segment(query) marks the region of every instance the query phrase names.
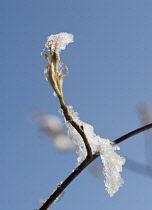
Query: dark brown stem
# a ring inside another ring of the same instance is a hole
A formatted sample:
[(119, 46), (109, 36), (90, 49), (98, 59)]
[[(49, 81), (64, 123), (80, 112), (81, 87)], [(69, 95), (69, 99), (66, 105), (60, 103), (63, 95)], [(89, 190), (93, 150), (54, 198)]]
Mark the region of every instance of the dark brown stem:
[(92, 159), (90, 158), (92, 158), (92, 153), (91, 148), (85, 133), (83, 126), (79, 126), (73, 119), (69, 114), (67, 107), (63, 102), (61, 105), (61, 109), (62, 109), (66, 120), (75, 128), (82, 138), (84, 142), (87, 152), (88, 158)]
[(62, 182), (52, 194), (45, 203), (41, 206), (39, 210), (47, 210), (47, 209), (58, 197), (65, 189), (74, 179), (76, 177), (82, 172), (84, 168), (85, 168), (94, 160), (99, 156), (95, 155), (94, 155), (92, 159), (91, 159), (87, 157), (86, 158), (71, 174), (67, 177), (67, 179)]
[(127, 134), (126, 134), (123, 136), (113, 141), (113, 143), (118, 144), (127, 139), (135, 135), (147, 130), (151, 128), (152, 128), (152, 123), (147, 125), (137, 129)]
[[(85, 160), (67, 177), (67, 179), (62, 182), (52, 194), (45, 203), (41, 206), (39, 210), (47, 210), (47, 209), (58, 197), (71, 182), (87, 167), (90, 163), (96, 159), (99, 155), (93, 155), (91, 159), (90, 158), (88, 155)], [(118, 144), (123, 141), (135, 135), (151, 128), (152, 128), (152, 123), (137, 129), (117, 139), (113, 141), (113, 143)]]

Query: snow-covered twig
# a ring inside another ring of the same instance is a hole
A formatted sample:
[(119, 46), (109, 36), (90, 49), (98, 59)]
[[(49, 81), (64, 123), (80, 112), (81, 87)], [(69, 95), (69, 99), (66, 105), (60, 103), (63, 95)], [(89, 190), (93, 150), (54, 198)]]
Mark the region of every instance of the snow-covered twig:
[(61, 108), (63, 111), (64, 116), (67, 122), (68, 122), (74, 127), (72, 128), (76, 128), (74, 129), (79, 133), (83, 140), (87, 151), (87, 155), (90, 160), (92, 157), (92, 153), (91, 148), (86, 135), (84, 131), (83, 125), (80, 125), (74, 121), (72, 117), (69, 113), (68, 109), (64, 102), (61, 102)]
[(53, 35), (49, 36), (46, 45), (47, 53), (46, 49), (42, 54), (47, 61), (48, 65), (44, 70), (45, 76), (48, 81), (51, 85), (55, 92), (55, 94), (58, 98), (60, 103), (61, 109), (65, 119), (69, 134), (69, 135), (75, 142), (79, 147), (79, 164), (77, 168), (73, 170), (71, 174), (64, 181), (59, 184), (57, 188), (48, 199), (40, 208), (39, 210), (45, 210), (52, 204), (56, 201), (58, 197), (65, 189), (81, 172), (87, 166), (100, 155), (104, 166), (105, 183), (106, 189), (110, 196), (113, 196), (115, 192), (117, 192), (119, 188), (123, 183), (120, 173), (122, 170), (122, 166), (125, 162), (125, 159), (117, 154), (115, 151), (119, 149), (117, 144), (145, 130), (152, 128), (152, 124), (143, 127), (129, 133), (119, 138), (112, 142), (110, 140), (101, 138), (94, 133), (94, 127), (80, 120), (77, 113), (76, 113), (71, 106), (67, 107), (64, 101), (63, 93), (62, 88), (63, 82), (63, 78), (67, 75), (68, 71), (67, 67), (64, 63), (60, 61), (60, 51), (65, 49), (66, 45), (73, 42), (73, 35), (66, 33), (59, 33), (61, 34)]
[[(46, 210), (56, 199), (65, 189), (83, 170), (93, 161), (98, 157), (100, 156), (98, 155), (94, 155), (93, 154), (92, 159), (89, 159), (87, 156), (86, 158), (65, 180), (62, 183), (53, 193), (48, 199), (40, 208), (39, 210)], [(117, 144), (124, 141), (125, 140), (129, 138), (146, 130), (152, 128), (152, 122), (151, 124), (144, 126), (133, 131), (113, 141), (113, 143)]]

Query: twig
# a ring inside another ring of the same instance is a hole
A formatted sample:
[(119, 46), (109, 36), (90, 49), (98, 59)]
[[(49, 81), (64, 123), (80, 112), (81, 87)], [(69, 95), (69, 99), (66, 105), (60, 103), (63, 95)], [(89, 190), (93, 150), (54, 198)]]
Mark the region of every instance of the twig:
[(123, 136), (119, 138), (114, 141), (113, 142), (113, 143), (118, 144), (127, 139), (135, 135), (147, 130), (151, 128), (152, 128), (152, 123), (150, 124), (149, 124), (140, 128), (137, 129), (127, 134), (126, 134)]
[[(48, 199), (39, 209), (40, 210), (47, 210), (47, 209), (58, 197), (71, 182), (87, 167), (92, 161), (96, 159), (99, 155), (93, 155), (91, 159), (90, 159), (88, 155), (85, 160), (67, 177), (67, 179), (62, 182), (52, 194)], [(112, 142), (115, 144), (117, 144), (135, 135), (151, 128), (152, 128), (152, 123), (137, 129), (117, 139)]]
[(65, 189), (74, 179), (75, 178), (82, 172), (84, 168), (85, 168), (94, 160), (98, 157), (98, 155), (94, 155), (92, 159), (91, 159), (87, 157), (73, 172), (67, 177), (67, 179), (62, 182), (62, 184), (57, 187), (57, 188), (44, 204), (41, 206), (39, 210), (46, 210), (58, 197)]
[(84, 142), (87, 152), (88, 158), (92, 159), (90, 158), (92, 158), (92, 153), (91, 148), (85, 133), (83, 126), (79, 126), (72, 118), (69, 114), (67, 107), (63, 101), (60, 101), (61, 105), (61, 110), (62, 108), (65, 117), (68, 122), (75, 128), (82, 138)]

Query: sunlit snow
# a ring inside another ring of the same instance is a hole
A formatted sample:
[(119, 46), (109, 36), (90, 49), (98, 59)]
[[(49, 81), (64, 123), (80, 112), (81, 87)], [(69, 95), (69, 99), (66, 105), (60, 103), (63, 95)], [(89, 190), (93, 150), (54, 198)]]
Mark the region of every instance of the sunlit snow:
[[(91, 147), (92, 153), (93, 154), (99, 154), (101, 157), (103, 164), (104, 168), (103, 169), (103, 173), (105, 177), (105, 185), (106, 189), (110, 196), (113, 196), (115, 192), (117, 192), (119, 188), (124, 182), (120, 174), (122, 170), (122, 166), (125, 162), (125, 158), (122, 157), (115, 152), (115, 150), (119, 150), (119, 148), (117, 145), (113, 145), (113, 144), (110, 140), (106, 139), (104, 139), (94, 133), (94, 129), (93, 126), (89, 125), (90, 124), (85, 123), (79, 119), (78, 113), (74, 112), (74, 110), (72, 106), (68, 106), (68, 110), (73, 119), (79, 126), (83, 126), (85, 134), (86, 134), (88, 141)], [(79, 165), (86, 157), (87, 153), (83, 140), (77, 131), (73, 127), (69, 122), (65, 121), (68, 131), (69, 138), (77, 145), (78, 145), (79, 149), (77, 152), (79, 156), (77, 160)]]

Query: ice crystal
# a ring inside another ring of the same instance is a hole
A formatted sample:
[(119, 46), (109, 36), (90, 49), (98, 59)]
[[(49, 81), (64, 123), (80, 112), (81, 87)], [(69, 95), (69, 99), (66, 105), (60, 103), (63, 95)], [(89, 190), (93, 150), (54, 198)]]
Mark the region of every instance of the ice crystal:
[(74, 42), (73, 37), (75, 37), (71, 34), (65, 32), (61, 32), (61, 33), (54, 35), (48, 36), (47, 41), (45, 45), (45, 46), (48, 50), (51, 46), (51, 50), (53, 51), (55, 50), (59, 51), (64, 50), (69, 43)]
[[(93, 126), (89, 125), (90, 124), (85, 123), (79, 119), (78, 113), (74, 112), (74, 110), (72, 106), (68, 106), (68, 110), (73, 119), (79, 126), (83, 126), (86, 135), (89, 143), (91, 147), (92, 153), (93, 154), (100, 154), (103, 164), (104, 168), (103, 169), (103, 173), (105, 177), (105, 185), (106, 189), (110, 196), (113, 196), (115, 192), (117, 192), (119, 188), (123, 184), (123, 180), (121, 177), (120, 173), (122, 170), (122, 166), (125, 162), (125, 159), (117, 154), (114, 150), (119, 150), (119, 147), (117, 145), (113, 145), (113, 144), (110, 140), (102, 138), (94, 133), (94, 129)], [(87, 153), (83, 140), (77, 131), (73, 128), (69, 122), (65, 121), (68, 129), (68, 134), (71, 140), (77, 145), (78, 145), (79, 149), (77, 152), (79, 156), (77, 160), (79, 165), (86, 157)]]

